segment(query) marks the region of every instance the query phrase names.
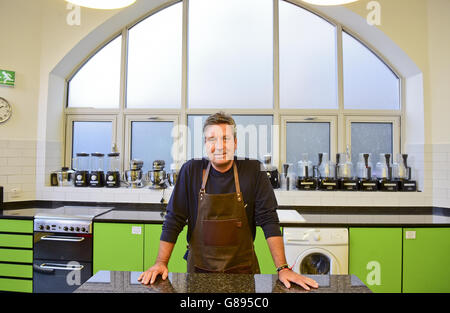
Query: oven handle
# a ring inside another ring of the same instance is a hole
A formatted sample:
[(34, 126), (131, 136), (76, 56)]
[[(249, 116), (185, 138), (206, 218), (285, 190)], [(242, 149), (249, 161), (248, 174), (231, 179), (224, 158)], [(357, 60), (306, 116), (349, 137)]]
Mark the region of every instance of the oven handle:
[(39, 266), (42, 269), (64, 270), (69, 271), (79, 271), (83, 269), (85, 267), (82, 265), (71, 265), (67, 266), (66, 264), (48, 263), (44, 263)]
[(41, 240), (55, 241), (76, 242), (80, 242), (84, 240), (86, 238), (82, 237), (75, 237), (61, 236), (47, 235), (42, 237), (41, 236)]

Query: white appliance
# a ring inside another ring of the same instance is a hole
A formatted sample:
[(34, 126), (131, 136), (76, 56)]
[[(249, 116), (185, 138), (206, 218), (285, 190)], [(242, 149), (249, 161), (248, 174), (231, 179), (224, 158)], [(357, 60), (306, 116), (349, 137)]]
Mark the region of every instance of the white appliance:
[(285, 227), (283, 233), (285, 248), (285, 252), (288, 264), (292, 266), (294, 271), (301, 274), (316, 274), (339, 275), (348, 274), (348, 230), (345, 228), (303, 228)]

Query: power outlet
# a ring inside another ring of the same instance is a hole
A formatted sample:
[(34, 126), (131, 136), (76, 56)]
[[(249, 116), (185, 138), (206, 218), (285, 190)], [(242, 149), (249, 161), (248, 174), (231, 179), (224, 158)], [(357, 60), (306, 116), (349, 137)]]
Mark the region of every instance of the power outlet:
[(19, 198), (22, 192), (23, 191), (19, 188), (11, 188), (9, 191), (9, 196), (12, 198)]

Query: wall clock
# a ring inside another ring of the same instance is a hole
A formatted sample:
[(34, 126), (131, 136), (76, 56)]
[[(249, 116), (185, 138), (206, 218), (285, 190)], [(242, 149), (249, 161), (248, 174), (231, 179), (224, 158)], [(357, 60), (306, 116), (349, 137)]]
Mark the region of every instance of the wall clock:
[(4, 123), (5, 122), (11, 117), (12, 113), (12, 108), (8, 101), (5, 99), (1, 97), (0, 98), (0, 123)]

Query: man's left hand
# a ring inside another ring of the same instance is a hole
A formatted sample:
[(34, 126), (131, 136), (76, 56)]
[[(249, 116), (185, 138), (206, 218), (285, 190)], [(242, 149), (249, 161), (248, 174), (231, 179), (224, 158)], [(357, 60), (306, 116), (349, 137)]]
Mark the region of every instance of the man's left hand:
[(314, 288), (318, 288), (318, 283), (312, 279), (305, 276), (299, 274), (289, 269), (283, 269), (278, 273), (278, 277), (281, 282), (287, 287), (285, 288), (290, 288), (291, 286), (291, 282), (301, 286), (302, 287), (306, 290), (310, 290), (310, 286)]

